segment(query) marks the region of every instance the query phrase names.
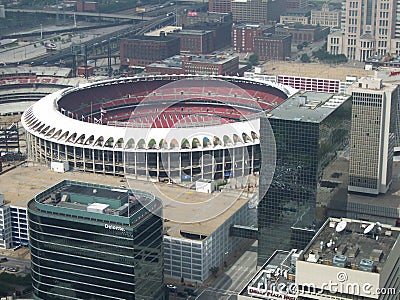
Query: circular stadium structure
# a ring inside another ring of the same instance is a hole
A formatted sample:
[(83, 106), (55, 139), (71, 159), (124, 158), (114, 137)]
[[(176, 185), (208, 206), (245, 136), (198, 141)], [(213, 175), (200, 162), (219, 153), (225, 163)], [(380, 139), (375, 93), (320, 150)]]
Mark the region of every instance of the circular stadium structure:
[(72, 169), (83, 171), (124, 176), (128, 174), (138, 179), (157, 181), (191, 182), (200, 179), (218, 179), (243, 176), (260, 171), (261, 155), (259, 140), (260, 118), (297, 91), (287, 86), (238, 77), (179, 75), (150, 75), (137, 77), (113, 79), (61, 90), (43, 98), (25, 111), (22, 117), (22, 123), (27, 132), (28, 156), (35, 161), (46, 163), (54, 161), (67, 161)]

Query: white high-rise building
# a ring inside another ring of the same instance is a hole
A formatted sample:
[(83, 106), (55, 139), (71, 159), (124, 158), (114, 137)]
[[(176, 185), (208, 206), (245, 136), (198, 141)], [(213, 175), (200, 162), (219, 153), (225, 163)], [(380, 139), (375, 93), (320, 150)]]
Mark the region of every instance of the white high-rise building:
[(398, 99), (399, 89), (397, 85), (387, 84), (383, 84), (381, 79), (368, 77), (364, 77), (349, 87), (347, 91), (351, 93), (353, 102), (352, 110), (350, 150), (349, 184), (348, 189), (351, 192), (357, 192), (376, 195), (380, 193), (386, 193), (392, 181), (392, 172), (393, 156), (395, 140), (395, 119)]
[(333, 54), (344, 54), (348, 59), (353, 60), (365, 61), (368, 57), (378, 56), (382, 57), (389, 54), (400, 55), (400, 0), (344, 0), (342, 8), (341, 30), (331, 33), (328, 37), (328, 43), (327, 51)]

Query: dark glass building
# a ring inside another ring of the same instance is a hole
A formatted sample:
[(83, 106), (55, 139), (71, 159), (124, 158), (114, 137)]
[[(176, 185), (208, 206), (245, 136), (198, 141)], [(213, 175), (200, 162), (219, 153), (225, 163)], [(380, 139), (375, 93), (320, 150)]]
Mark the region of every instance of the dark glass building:
[(28, 211), (31, 252), (31, 271), (33, 283), (33, 292), (36, 299), (163, 299), (162, 223), (161, 212), (162, 206), (161, 201), (149, 193), (93, 184), (68, 181), (63, 181), (38, 195), (28, 203)]
[(269, 154), (266, 146), (271, 142), (272, 137), (266, 136), (269, 131), (264, 129), (266, 120), (262, 120), (260, 134), (260, 142), (263, 155), (263, 164), (261, 170), (259, 190), (260, 200), (258, 207), (258, 233), (259, 237), (258, 252), (258, 264), (262, 265), (276, 249), (289, 250), (293, 248), (302, 249), (314, 235), (316, 231), (326, 218), (326, 199), (321, 199), (335, 193), (334, 187), (327, 192), (321, 186), (323, 172), (337, 156), (337, 151), (342, 149), (347, 142), (350, 126), (351, 103), (348, 96), (333, 96), (333, 94), (312, 92), (305, 92), (294, 95), (269, 113), (268, 120), (272, 128), (276, 145), (276, 167), (270, 187), (263, 178), (270, 176), (270, 164), (264, 162), (268, 160)]

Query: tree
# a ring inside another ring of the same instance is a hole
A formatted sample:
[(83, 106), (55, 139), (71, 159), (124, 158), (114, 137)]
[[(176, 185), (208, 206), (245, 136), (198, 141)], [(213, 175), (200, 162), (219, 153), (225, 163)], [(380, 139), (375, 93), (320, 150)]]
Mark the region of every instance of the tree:
[(301, 59), (300, 57), (301, 62), (305, 63), (309, 63), (310, 62), (310, 58), (305, 52), (303, 55), (302, 53)]
[(219, 270), (219, 267), (215, 266), (213, 267), (212, 268), (211, 266), (210, 271), (215, 278)]
[(302, 44), (298, 44), (297, 47), (298, 50), (302, 50), (303, 49), (303, 45)]
[(250, 66), (255, 66), (259, 64), (259, 58), (257, 54), (251, 54), (249, 57), (249, 62)]

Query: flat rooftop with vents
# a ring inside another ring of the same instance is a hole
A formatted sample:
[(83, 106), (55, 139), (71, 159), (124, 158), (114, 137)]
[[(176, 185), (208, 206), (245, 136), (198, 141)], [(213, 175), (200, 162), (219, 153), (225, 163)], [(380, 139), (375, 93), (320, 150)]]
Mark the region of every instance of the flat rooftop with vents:
[[(300, 286), (307, 286), (311, 283), (314, 284), (314, 289), (300, 289), (300, 295), (309, 296), (321, 288), (322, 294), (331, 295), (333, 290), (328, 288), (327, 283), (331, 282), (336, 285), (340, 292), (345, 295), (352, 295), (374, 299), (380, 299), (380, 295), (376, 291), (382, 288), (391, 288), (399, 291), (400, 285), (398, 278), (399, 268), (400, 243), (399, 238), (400, 228), (385, 224), (349, 219), (343, 219), (329, 218), (305, 249), (296, 264), (296, 284)], [(362, 288), (369, 284), (368, 289)]]
[(268, 115), (269, 118), (274, 118), (286, 120), (301, 121), (305, 122), (320, 123), (339, 107), (343, 103), (348, 100), (350, 96), (340, 95), (336, 95), (329, 93), (306, 91), (307, 92), (298, 93), (289, 98), (271, 111)]
[(36, 209), (45, 212), (62, 216), (67, 216), (71, 218), (104, 221), (129, 225), (143, 218), (144, 216), (156, 211), (161, 214), (162, 205), (160, 200), (150, 193), (137, 190), (117, 188), (111, 186), (64, 180), (55, 185), (34, 197)]

